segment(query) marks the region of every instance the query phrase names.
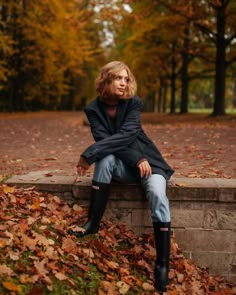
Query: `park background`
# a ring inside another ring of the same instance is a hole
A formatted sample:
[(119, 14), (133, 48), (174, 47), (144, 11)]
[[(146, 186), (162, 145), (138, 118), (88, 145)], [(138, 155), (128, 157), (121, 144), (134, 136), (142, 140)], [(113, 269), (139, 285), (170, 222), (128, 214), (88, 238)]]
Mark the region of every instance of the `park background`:
[(180, 1), (121, 1), (117, 0), (109, 1), (89, 0), (83, 1), (67, 0), (13, 1), (0, 0), (0, 111), (65, 110), (79, 110), (96, 95), (93, 81), (102, 65), (111, 60), (121, 60), (127, 63), (138, 79), (138, 94), (145, 100), (145, 111), (186, 113), (190, 109), (208, 109), (215, 115), (222, 115), (228, 110), (232, 111), (236, 106), (236, 4), (234, 0)]
[[(152, 267), (155, 257), (153, 236), (146, 230), (151, 225), (146, 204), (139, 187), (136, 192), (122, 187), (118, 193), (120, 200), (111, 194), (107, 216), (117, 217), (114, 223), (104, 218), (101, 230), (97, 236), (82, 240), (73, 239), (67, 235), (67, 228), (80, 220), (82, 225), (87, 213), (83, 206), (88, 203), (89, 189), (93, 166), (88, 171), (85, 182), (77, 178), (75, 167), (82, 151), (93, 142), (85, 116), (82, 111), (83, 107), (97, 95), (94, 88), (94, 80), (101, 66), (112, 60), (121, 60), (127, 63), (136, 76), (138, 84), (138, 94), (144, 101), (144, 111), (141, 116), (145, 131), (152, 139), (175, 172), (168, 186), (173, 217), (173, 231), (169, 295), (189, 294), (236, 295), (235, 225), (236, 133), (235, 107), (236, 87), (236, 3), (232, 0), (186, 1), (148, 1), (30, 0), (0, 0), (0, 201), (0, 294), (21, 294), (26, 295), (65, 294), (113, 294), (155, 294), (152, 281)], [(73, 189), (87, 188), (74, 205)], [(130, 230), (135, 222), (145, 234), (141, 236)], [(45, 187), (46, 182), (48, 190), (44, 192), (35, 189)], [(127, 227), (117, 221), (129, 221)]]

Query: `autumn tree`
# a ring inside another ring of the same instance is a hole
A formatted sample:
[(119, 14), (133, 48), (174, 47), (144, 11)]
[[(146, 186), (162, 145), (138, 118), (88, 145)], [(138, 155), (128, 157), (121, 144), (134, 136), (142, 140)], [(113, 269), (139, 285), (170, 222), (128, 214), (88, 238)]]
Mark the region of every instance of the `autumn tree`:
[[(176, 109), (176, 96), (178, 85), (178, 78), (180, 74), (181, 66), (181, 54), (182, 42), (180, 36), (180, 31), (175, 31), (177, 26), (183, 27), (183, 23), (181, 17), (173, 15), (169, 15), (166, 7), (160, 5), (160, 1), (147, 1), (143, 2), (137, 1), (132, 1), (132, 12), (128, 18), (133, 18), (130, 33), (129, 37), (123, 41), (125, 45), (122, 52), (123, 58), (129, 62), (133, 67), (139, 82), (141, 93), (148, 97), (152, 97), (154, 108), (156, 104), (158, 109), (166, 109), (167, 86), (169, 85), (170, 91), (170, 112), (174, 113)], [(117, 43), (122, 42), (118, 35)], [(124, 27), (121, 34), (125, 31)]]
[(235, 1), (231, 0), (210, 0), (206, 2), (202, 1), (197, 3), (198, 12), (195, 20), (195, 24), (214, 46), (216, 50), (215, 57), (215, 95), (213, 113), (215, 115), (221, 115), (225, 114), (225, 96), (226, 74), (227, 69), (229, 65), (236, 61), (236, 45), (235, 47), (236, 33), (235, 23), (236, 21), (236, 5)]
[[(218, 70), (224, 65), (225, 69), (235, 61), (235, 32), (233, 25), (235, 21), (235, 4), (231, 1), (171, 1), (158, 0), (152, 1), (148, 0), (142, 1), (129, 1), (131, 11), (123, 15), (121, 21), (116, 25), (114, 36), (115, 43), (112, 52), (112, 56), (119, 57), (132, 65), (140, 83), (141, 93), (145, 93), (146, 98), (151, 96), (154, 101), (159, 94), (158, 109), (160, 109), (161, 94), (166, 93), (166, 84), (170, 89), (170, 108), (171, 112), (175, 112), (177, 90), (181, 89), (180, 98), (180, 112), (185, 114), (188, 110), (189, 100), (189, 83), (194, 79), (211, 79), (215, 76), (215, 95), (214, 114), (220, 113), (215, 110), (220, 101), (222, 90), (225, 88), (223, 78), (225, 70)], [(218, 22), (224, 17), (225, 24), (221, 26)], [(165, 91), (161, 89), (158, 87), (165, 87)], [(149, 96), (148, 89), (153, 94)], [(224, 7), (225, 14), (221, 14)], [(224, 34), (221, 33), (224, 27)], [(227, 59), (223, 62), (226, 55)], [(223, 52), (221, 48), (225, 48)]]
[(186, 29), (186, 33), (184, 39), (185, 44), (184, 49), (191, 54), (184, 54), (182, 72), (182, 89), (181, 112), (183, 113), (187, 111), (188, 93), (186, 83), (189, 75), (184, 75), (184, 70), (186, 73), (186, 67), (188, 63), (188, 57), (192, 55), (192, 50), (189, 51), (189, 41), (189, 30), (194, 26), (198, 31), (194, 30), (192, 37), (199, 41), (198, 45), (201, 51), (198, 50), (194, 52), (195, 57), (203, 59), (209, 66), (207, 71), (203, 65), (202, 73), (212, 73), (212, 68), (211, 63), (214, 63), (214, 73), (215, 87), (213, 113), (215, 115), (221, 115), (225, 113), (225, 95), (226, 73), (228, 66), (236, 61), (236, 53), (235, 46), (236, 32), (234, 24), (236, 19), (236, 6), (234, 2), (230, 0), (212, 0), (210, 1), (187, 1), (185, 4), (182, 0), (180, 6), (175, 2), (171, 3), (171, 1), (162, 1), (162, 4), (175, 14), (180, 15), (185, 19), (187, 24)]
[(6, 2), (2, 1), (1, 5), (0, 18), (0, 91), (5, 86), (3, 86), (7, 79), (7, 76), (9, 73), (7, 66), (7, 60), (11, 55), (13, 51), (12, 48), (13, 43), (11, 38), (7, 35), (7, 32), (5, 24), (7, 15), (6, 10)]
[[(13, 41), (13, 52), (9, 58), (2, 58), (8, 72), (6, 85), (2, 85), (2, 94), (7, 102), (9, 110), (21, 110), (41, 107), (58, 108), (62, 101), (66, 106), (74, 107), (81, 99), (85, 94), (87, 86), (89, 65), (95, 61), (99, 54), (94, 41), (88, 33), (92, 23), (93, 13), (89, 8), (89, 1), (43, 0), (38, 1), (14, 0), (7, 2), (2, 0), (2, 25), (5, 29), (8, 38)], [(2, 45), (5, 46), (6, 42)]]

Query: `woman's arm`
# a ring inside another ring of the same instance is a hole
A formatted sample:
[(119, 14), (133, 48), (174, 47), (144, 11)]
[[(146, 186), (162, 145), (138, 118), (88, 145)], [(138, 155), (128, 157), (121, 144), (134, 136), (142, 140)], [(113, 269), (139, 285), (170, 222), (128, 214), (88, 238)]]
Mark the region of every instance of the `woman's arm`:
[(152, 174), (152, 169), (149, 163), (146, 158), (142, 155), (142, 153), (136, 150), (132, 149), (128, 147), (126, 150), (123, 150), (119, 151), (116, 153), (114, 155), (125, 163), (129, 166), (134, 167), (134, 168), (137, 167), (139, 171), (141, 177), (146, 176), (148, 176)]
[[(140, 112), (143, 104), (140, 100), (135, 99), (130, 106), (128, 112), (122, 125), (117, 133), (110, 136), (103, 126), (101, 124), (94, 113), (94, 111), (87, 111), (86, 113), (89, 121), (91, 125), (91, 130), (94, 138), (100, 140), (88, 147), (82, 155), (86, 158), (89, 164), (91, 164), (96, 161), (110, 154), (113, 154), (123, 149), (133, 142), (141, 130)], [(104, 136), (103, 140), (101, 138)]]

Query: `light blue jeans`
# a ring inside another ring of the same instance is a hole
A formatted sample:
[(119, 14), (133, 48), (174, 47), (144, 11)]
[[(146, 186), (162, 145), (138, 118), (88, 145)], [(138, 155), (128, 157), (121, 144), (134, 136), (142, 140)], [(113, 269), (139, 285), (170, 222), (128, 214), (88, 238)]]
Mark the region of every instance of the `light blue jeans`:
[(127, 166), (124, 162), (117, 158), (113, 155), (109, 155), (96, 162), (94, 171), (93, 180), (97, 182), (110, 184), (112, 180), (114, 180), (120, 183), (136, 183), (141, 182), (146, 194), (149, 204), (151, 211), (151, 215), (153, 222), (170, 222), (170, 214), (169, 203), (168, 199), (166, 195), (166, 180), (162, 175), (158, 174), (153, 174), (150, 176), (143, 177), (141, 178), (135, 175), (134, 171)]

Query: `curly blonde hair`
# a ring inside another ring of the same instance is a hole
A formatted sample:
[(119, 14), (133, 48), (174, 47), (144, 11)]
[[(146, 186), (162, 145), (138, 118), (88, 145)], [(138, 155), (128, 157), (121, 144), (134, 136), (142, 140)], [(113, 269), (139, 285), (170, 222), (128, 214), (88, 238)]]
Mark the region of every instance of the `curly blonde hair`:
[(100, 95), (104, 98), (108, 98), (113, 96), (114, 95), (113, 90), (113, 82), (119, 72), (125, 69), (127, 71), (128, 77), (128, 82), (127, 87), (124, 94), (121, 98), (125, 99), (130, 98), (135, 94), (137, 87), (136, 79), (135, 78), (128, 66), (124, 63), (120, 61), (113, 61), (104, 65), (95, 81), (95, 85), (96, 89)]

